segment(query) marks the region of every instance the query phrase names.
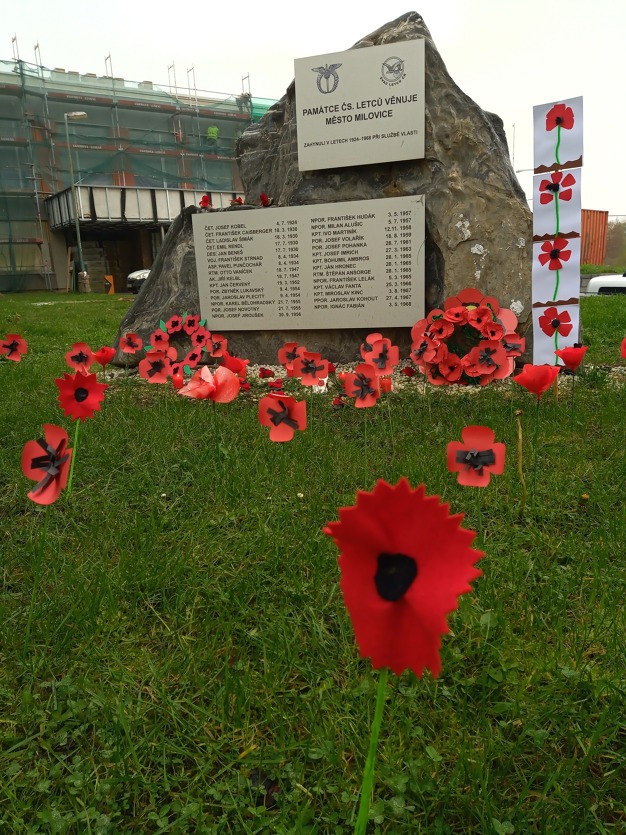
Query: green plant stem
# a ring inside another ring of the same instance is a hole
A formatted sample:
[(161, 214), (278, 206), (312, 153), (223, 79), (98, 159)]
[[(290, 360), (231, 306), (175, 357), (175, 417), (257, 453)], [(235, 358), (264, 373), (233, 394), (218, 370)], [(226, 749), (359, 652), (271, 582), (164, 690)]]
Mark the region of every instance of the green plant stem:
[(558, 191), (555, 195), (555, 206), (556, 222), (556, 226), (555, 237), (559, 236), (560, 229), (559, 206), (559, 198)]
[(28, 653), (34, 608), (40, 579), (43, 556), (47, 535), (49, 511), (50, 505), (47, 505), (45, 509), (43, 527), (39, 539), (35, 560), (35, 569), (28, 616), (25, 634), (23, 652), (23, 658), (25, 659)]
[(538, 452), (538, 439), (539, 419), (540, 399), (538, 396), (535, 414), (535, 420), (533, 442), (533, 462), (532, 485), (532, 500), (533, 506), (535, 501), (536, 485), (537, 462)]
[(81, 422), (78, 418), (75, 422), (75, 427), (73, 443), (73, 448), (70, 466), (70, 470), (67, 488), (67, 495), (70, 496), (72, 491), (72, 487), (74, 468), (77, 454), (79, 427)]
[(573, 435), (574, 428), (574, 424), (575, 390), (575, 384), (576, 374), (574, 371), (572, 374), (571, 398), (570, 409), (570, 434)]
[(478, 547), (482, 549), (484, 547), (483, 536), (482, 508), (482, 492), (484, 488), (483, 487), (476, 488), (478, 494), (477, 499), (477, 510), (478, 532)]
[(374, 717), (372, 725), (368, 753), (361, 788), (359, 810), (354, 835), (365, 835), (369, 816), (374, 776), (374, 769), (378, 742), (382, 720), (386, 689), (389, 671), (386, 667), (381, 670), (378, 685)]
[(560, 166), (559, 151), (561, 139), (561, 126), (557, 124), (557, 141), (555, 151), (555, 159)]
[(560, 281), (560, 270), (556, 270), (556, 281), (555, 288), (553, 296), (553, 301), (556, 301), (557, 298)]

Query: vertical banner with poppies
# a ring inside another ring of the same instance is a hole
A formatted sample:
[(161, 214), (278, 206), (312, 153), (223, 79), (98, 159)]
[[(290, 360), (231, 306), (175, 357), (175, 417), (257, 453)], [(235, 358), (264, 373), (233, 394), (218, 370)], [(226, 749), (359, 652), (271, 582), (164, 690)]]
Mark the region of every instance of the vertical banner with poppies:
[(533, 237), (532, 288), (534, 341), (533, 364), (559, 364), (559, 359), (553, 352), (578, 342), (579, 328), (581, 202), (580, 182), (583, 159), (583, 115), (582, 96), (533, 107), (534, 129)]

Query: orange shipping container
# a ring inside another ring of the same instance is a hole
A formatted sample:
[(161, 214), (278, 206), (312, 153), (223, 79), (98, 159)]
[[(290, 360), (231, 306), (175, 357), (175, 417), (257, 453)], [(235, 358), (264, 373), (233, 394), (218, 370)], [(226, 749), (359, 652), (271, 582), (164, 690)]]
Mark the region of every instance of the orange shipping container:
[(581, 227), (581, 264), (600, 265), (604, 263), (606, 252), (606, 243), (608, 220), (608, 211), (588, 210), (583, 209)]

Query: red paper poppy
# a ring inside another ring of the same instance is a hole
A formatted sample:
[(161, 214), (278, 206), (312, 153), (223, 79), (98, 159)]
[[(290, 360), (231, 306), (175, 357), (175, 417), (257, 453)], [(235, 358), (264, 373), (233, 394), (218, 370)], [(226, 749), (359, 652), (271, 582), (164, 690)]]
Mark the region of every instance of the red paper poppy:
[(211, 333), (203, 326), (199, 325), (196, 331), (193, 332), (191, 336), (191, 343), (194, 348), (201, 348), (205, 346), (209, 341), (211, 337)]
[(412, 343), (411, 358), (416, 364), (421, 366), (425, 363), (437, 363), (443, 361), (446, 357), (448, 353), (448, 349), (445, 343), (431, 337), (428, 331)]
[(543, 315), (539, 317), (538, 322), (541, 329), (548, 337), (552, 337), (557, 330), (560, 336), (568, 336), (572, 330), (573, 326), (569, 312), (565, 311), (558, 312), (557, 307), (550, 307), (545, 310)]
[(502, 344), (509, 358), (518, 357), (522, 355), (525, 349), (526, 345), (525, 337), (521, 337), (517, 333), (509, 332), (505, 334)]
[(566, 368), (573, 372), (576, 371), (582, 362), (585, 354), (588, 349), (587, 346), (576, 345), (576, 346), (567, 347), (559, 350), (555, 350), (555, 354), (562, 360)]
[(482, 426), (467, 426), (462, 431), (462, 443), (454, 441), (449, 443), (447, 447), (447, 467), (449, 471), (458, 473), (458, 483), (465, 486), (486, 487), (489, 483), (491, 475), (500, 475), (504, 471), (505, 455), (505, 443), (494, 443), (495, 433), (490, 428)]
[(288, 442), (292, 439), (296, 430), (304, 430), (307, 424), (306, 411), (306, 401), (296, 402), (294, 398), (286, 395), (270, 394), (260, 399), (258, 406), (258, 415), (259, 421), (262, 425), (270, 428), (270, 440), (277, 442)]
[(356, 366), (354, 373), (347, 373), (343, 382), (345, 392), (347, 396), (355, 398), (355, 405), (360, 408), (374, 406), (380, 396), (379, 377), (374, 367), (368, 364), (360, 364)]
[(482, 292), (476, 288), (465, 288), (455, 296), (449, 297), (444, 301), (444, 310), (460, 306), (464, 306), (469, 310), (483, 306), (490, 307), (494, 314), (498, 314), (500, 307), (498, 300), (494, 297), (488, 296), (484, 296)]
[(183, 325), (183, 329), (187, 335), (191, 336), (195, 332), (199, 326), (200, 317), (198, 315), (194, 315), (188, 314), (185, 318)]
[(348, 404), (339, 396), (337, 396), (333, 399), (332, 404), (333, 408), (337, 409), (341, 409), (347, 407)]
[(187, 366), (190, 368), (195, 368), (198, 364), (202, 358), (202, 348), (193, 348), (185, 357), (182, 362), (183, 366)]
[(448, 353), (447, 357), (437, 365), (441, 374), (446, 380), (450, 384), (460, 381), (463, 371), (463, 364), (461, 358), (452, 353)]
[(467, 324), (469, 313), (467, 307), (462, 306), (461, 306), (447, 308), (444, 312), (444, 319), (455, 324)]
[(239, 379), (240, 391), (249, 392), (251, 387), (250, 383), (244, 380), (237, 378)]
[(509, 375), (510, 365), (504, 348), (499, 342), (482, 340), (479, 345), (470, 350), (462, 360), (463, 370), (470, 377), (481, 377), (486, 376), (495, 379), (503, 379)]
[(166, 327), (168, 334), (176, 333), (181, 331), (183, 327), (183, 321), (181, 316), (174, 315), (166, 322)]
[(567, 240), (559, 237), (551, 241), (547, 241), (542, 244), (538, 259), (542, 266), (548, 264), (549, 270), (559, 270), (563, 268), (563, 262), (569, 261), (572, 253), (567, 248)]
[(287, 342), (283, 347), (278, 350), (278, 362), (288, 368), (293, 368), (293, 364), (302, 354), (306, 352), (306, 348), (304, 346), (300, 346), (298, 342)]
[(28, 494), (28, 498), (41, 505), (49, 505), (56, 501), (60, 494), (67, 484), (72, 453), (72, 449), (67, 448), (68, 434), (60, 427), (49, 424), (43, 424), (44, 437), (36, 441), (29, 441), (25, 444), (22, 454), (22, 469), (25, 476), (37, 483)]
[(395, 487), (380, 479), (371, 493), (358, 491), (355, 506), (339, 509), (339, 521), (329, 523), (323, 531), (332, 537), (340, 550), (341, 589), (350, 615), (361, 656), (371, 658), (374, 668), (388, 667), (398, 676), (408, 667), (420, 678), (427, 667), (435, 677), (441, 672), (440, 646), (441, 636), (450, 632), (446, 616), (458, 607), (458, 596), (471, 590), (470, 582), (482, 574), (474, 565), (484, 554), (471, 548), (475, 532), (461, 528), (462, 515), (449, 515), (449, 505), (440, 502), (439, 496), (426, 496), (424, 484), (414, 490), (403, 477)]
[(71, 350), (64, 355), (68, 366), (84, 374), (88, 374), (89, 370), (95, 359), (91, 349), (85, 342), (73, 343)]
[(486, 326), (493, 322), (493, 318), (491, 310), (485, 306), (479, 306), (468, 311), (468, 323), (477, 330), (480, 331)]
[(560, 369), (559, 365), (536, 365), (526, 364), (520, 374), (512, 379), (521, 385), (531, 393), (536, 395), (538, 399), (550, 388), (558, 374)]
[(328, 363), (328, 373), (329, 375), (335, 373), (336, 369), (335, 365), (330, 361)]
[(100, 410), (108, 384), (98, 383), (96, 374), (83, 374), (77, 371), (74, 375), (64, 374), (63, 379), (59, 378), (55, 380), (59, 393), (58, 399), (61, 407), (65, 414), (75, 420), (79, 419), (83, 421), (87, 418), (93, 418), (94, 412)]
[(142, 349), (143, 343), (140, 337), (135, 333), (126, 333), (120, 340), (119, 347), (122, 352), (130, 354), (134, 354)]
[(430, 383), (434, 385), (448, 385), (450, 382), (445, 375), (443, 375), (438, 364), (434, 363), (432, 364), (425, 364), (424, 369), (427, 378)]
[(374, 344), (383, 339), (383, 335), (380, 333), (372, 333), (367, 335), (363, 343), (361, 344), (360, 349), (361, 356), (367, 363), (374, 349)]
[(481, 334), (487, 339), (493, 341), (500, 341), (503, 337), (505, 333), (504, 326), (498, 322), (493, 321), (491, 320), (484, 323), (480, 330)]
[(299, 377), (303, 385), (317, 385), (328, 377), (328, 361), (321, 359), (321, 354), (313, 352), (306, 351), (294, 362), (293, 369), (294, 376)]
[(115, 349), (108, 346), (103, 346), (97, 351), (93, 353), (94, 360), (104, 368), (112, 360), (115, 355)]
[(270, 198), (268, 196), (265, 192), (262, 192), (259, 197), (261, 206), (266, 207), (270, 206), (271, 202)]
[(558, 171), (551, 174), (550, 180), (546, 179), (541, 181), (539, 186), (540, 200), (540, 204), (545, 205), (553, 201), (557, 194), (560, 201), (569, 201), (572, 196), (572, 186), (577, 182), (572, 174), (568, 173), (564, 176), (562, 171)]
[(147, 353), (144, 359), (139, 362), (138, 369), (140, 376), (151, 383), (166, 383), (171, 371), (171, 363), (165, 351), (154, 350)]
[(243, 199), (240, 197), (236, 197), (238, 198), (233, 199), (230, 201), (230, 205), (243, 205)]
[(625, 337), (621, 344), (621, 356), (626, 359), (626, 339)]
[(211, 197), (207, 194), (206, 194), (200, 199), (199, 204), (200, 208), (206, 209), (212, 207)]
[(270, 369), (263, 367), (262, 366), (259, 370), (259, 378), (261, 379), (270, 378), (274, 376), (274, 372)]
[(382, 338), (374, 342), (367, 363), (375, 367), (378, 374), (382, 376), (391, 374), (395, 365), (399, 363), (399, 348), (391, 344), (391, 341), (387, 338)]
[(560, 103), (553, 106), (548, 112), (546, 116), (546, 130), (550, 131), (558, 127), (569, 130), (573, 128), (574, 124), (574, 114), (573, 109), (563, 103)]
[(218, 367), (214, 374), (204, 365), (202, 368), (197, 370), (187, 385), (180, 389), (179, 394), (196, 399), (210, 399), (214, 402), (221, 403), (226, 403), (235, 399), (240, 392), (240, 382), (236, 375), (224, 366)]
[(27, 343), (19, 334), (7, 334), (6, 338), (0, 343), (0, 356), (4, 356), (9, 360), (17, 362), (20, 362), (23, 355), (27, 353)]
[(152, 333), (149, 338), (150, 344), (155, 348), (160, 349), (164, 347), (169, 345), (169, 333), (158, 328)]
[(405, 366), (401, 371), (401, 373), (410, 378), (414, 376), (416, 372), (415, 373), (415, 369), (410, 366)]
[(243, 380), (247, 375), (247, 368), (250, 361), (247, 359), (242, 359), (229, 354), (227, 351), (224, 351), (221, 361), (226, 368), (230, 370)]
[(209, 354), (213, 358), (226, 357), (228, 341), (223, 335), (212, 333), (206, 343), (206, 348)]
[(439, 340), (445, 339), (453, 333), (455, 327), (453, 323), (445, 319), (443, 316), (435, 320), (428, 326), (427, 331), (431, 337), (431, 338)]

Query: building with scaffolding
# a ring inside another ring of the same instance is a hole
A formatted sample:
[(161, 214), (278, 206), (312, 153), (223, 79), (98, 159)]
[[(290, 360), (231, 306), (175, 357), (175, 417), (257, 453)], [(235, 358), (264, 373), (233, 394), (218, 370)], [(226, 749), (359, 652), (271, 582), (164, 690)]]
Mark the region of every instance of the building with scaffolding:
[(74, 289), (82, 260), (91, 278), (92, 291), (104, 291), (111, 279), (116, 291), (125, 291), (128, 273), (151, 265), (169, 225), (184, 207), (198, 204), (203, 195), (210, 194), (212, 205), (220, 208), (242, 193), (235, 152), (236, 141), (248, 125), (260, 118), (274, 102), (253, 97), (248, 93), (228, 96), (172, 86), (160, 87), (149, 81), (131, 82), (117, 77), (52, 70), (18, 60), (0, 62), (0, 292), (42, 289)]

